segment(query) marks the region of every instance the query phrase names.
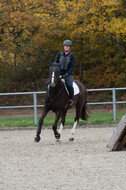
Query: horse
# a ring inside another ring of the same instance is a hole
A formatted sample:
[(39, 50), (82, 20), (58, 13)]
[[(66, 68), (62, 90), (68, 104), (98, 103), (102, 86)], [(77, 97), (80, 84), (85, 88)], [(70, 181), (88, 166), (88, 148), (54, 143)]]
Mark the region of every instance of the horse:
[[(43, 110), (39, 123), (37, 130), (36, 136), (34, 140), (35, 142), (39, 142), (41, 138), (40, 137), (41, 132), (42, 128), (42, 125), (47, 114), (50, 110), (54, 112), (56, 117), (55, 116), (55, 120), (52, 126), (52, 130), (53, 128), (55, 138), (58, 140), (60, 139), (65, 122), (65, 120), (66, 114), (69, 108), (70, 108), (68, 104), (69, 100), (69, 93), (66, 86), (65, 81), (60, 75), (60, 65), (57, 63), (51, 63), (49, 71), (50, 75), (50, 83), (47, 88), (46, 95), (44, 101), (44, 106)], [(71, 135), (69, 139), (69, 141), (73, 141), (74, 139), (75, 130), (80, 117), (83, 120), (87, 120), (88, 116), (87, 109), (87, 91), (83, 84), (79, 81), (78, 80), (74, 80), (74, 82), (76, 86), (78, 89), (79, 93), (74, 95), (73, 100), (76, 110), (76, 114), (74, 119), (74, 123), (71, 131)], [(61, 120), (59, 130), (57, 130), (57, 124), (60, 118)]]

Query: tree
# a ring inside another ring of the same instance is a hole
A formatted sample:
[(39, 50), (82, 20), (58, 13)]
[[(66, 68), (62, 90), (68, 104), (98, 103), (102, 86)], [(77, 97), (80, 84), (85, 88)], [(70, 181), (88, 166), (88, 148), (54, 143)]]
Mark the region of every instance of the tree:
[(116, 2), (112, 0), (108, 1), (101, 0), (85, 1), (80, 0), (76, 1), (60, 1), (59, 8), (63, 10), (61, 13), (62, 21), (61, 25), (63, 26), (66, 31), (66, 37), (69, 35), (74, 45), (73, 49), (75, 53), (76, 57), (77, 66), (81, 64), (81, 70), (79, 67), (75, 69), (77, 73), (81, 71), (80, 75), (82, 80), (87, 82), (89, 87), (111, 87), (121, 85), (122, 75), (125, 82), (126, 82), (125, 74), (124, 74), (123, 70), (125, 67), (125, 51), (123, 42), (125, 42), (125, 32), (124, 28), (126, 20), (122, 15), (117, 17), (118, 11), (123, 13), (122, 1)]
[(66, 39), (71, 39), (73, 43), (72, 51), (74, 52), (76, 59), (76, 63), (74, 73), (74, 77), (86, 83), (88, 88), (92, 88), (121, 86), (125, 86), (126, 80), (125, 72), (126, 68), (126, 40), (125, 38), (126, 28), (125, 7), (126, 5), (124, 0), (113, 1), (113, 0), (106, 1), (102, 0), (69, 0), (65, 1), (61, 0), (26, 0), (28, 1), (22, 0), (18, 1), (14, 0), (3, 0), (0, 4), (1, 8), (0, 15), (1, 22), (0, 23), (0, 72), (0, 91), (7, 91), (13, 86), (12, 83), (15, 83), (15, 91), (19, 89), (21, 91), (20, 86), (22, 86), (22, 90), (40, 89), (42, 83), (44, 84), (48, 76), (48, 63), (49, 57), (53, 62), (57, 53), (63, 49), (62, 42)]

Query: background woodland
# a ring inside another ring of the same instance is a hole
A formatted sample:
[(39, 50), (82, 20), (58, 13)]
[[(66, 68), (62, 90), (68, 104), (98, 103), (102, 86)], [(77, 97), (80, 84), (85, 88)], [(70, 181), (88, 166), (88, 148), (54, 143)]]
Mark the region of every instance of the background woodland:
[(53, 62), (58, 52), (63, 50), (62, 44), (65, 39), (69, 39), (73, 42), (72, 51), (75, 55), (76, 63), (74, 71), (74, 78), (80, 80), (89, 88), (125, 87), (126, 87), (126, 0), (65, 0), (67, 1), (59, 0), (3, 0), (0, 3), (0, 92), (34, 91), (45, 90), (45, 83), (48, 77), (48, 72), (49, 68), (48, 61), (50, 58)]

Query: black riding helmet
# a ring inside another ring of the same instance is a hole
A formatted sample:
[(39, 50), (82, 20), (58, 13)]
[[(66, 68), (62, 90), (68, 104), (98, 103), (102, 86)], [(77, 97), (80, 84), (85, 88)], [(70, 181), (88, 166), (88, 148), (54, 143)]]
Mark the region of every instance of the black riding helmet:
[(72, 46), (72, 42), (70, 40), (66, 40), (63, 42), (63, 46), (70, 46), (71, 47)]

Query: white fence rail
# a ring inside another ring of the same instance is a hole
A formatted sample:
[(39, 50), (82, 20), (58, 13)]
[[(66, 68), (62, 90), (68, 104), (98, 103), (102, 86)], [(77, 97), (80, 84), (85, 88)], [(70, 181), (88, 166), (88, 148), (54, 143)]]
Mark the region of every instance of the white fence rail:
[[(47, 92), (43, 91), (39, 91), (41, 92), (25, 92), (9, 93), (0, 93), (0, 96), (15, 95), (33, 95), (33, 103), (34, 103), (33, 105), (17, 106), (1, 106), (0, 109), (18, 108), (34, 108), (34, 122), (36, 126), (37, 122), (37, 109), (38, 107), (42, 107), (45, 105), (37, 105), (37, 94), (44, 94)], [(126, 88), (105, 88), (101, 89), (90, 89), (86, 90), (89, 92), (104, 91), (112, 91), (112, 101), (110, 102), (96, 102), (88, 103), (88, 105), (97, 105), (108, 104), (112, 104), (113, 106), (113, 120), (116, 121), (116, 104), (125, 103), (126, 103), (126, 101), (116, 101), (116, 91), (119, 90), (126, 90)]]

